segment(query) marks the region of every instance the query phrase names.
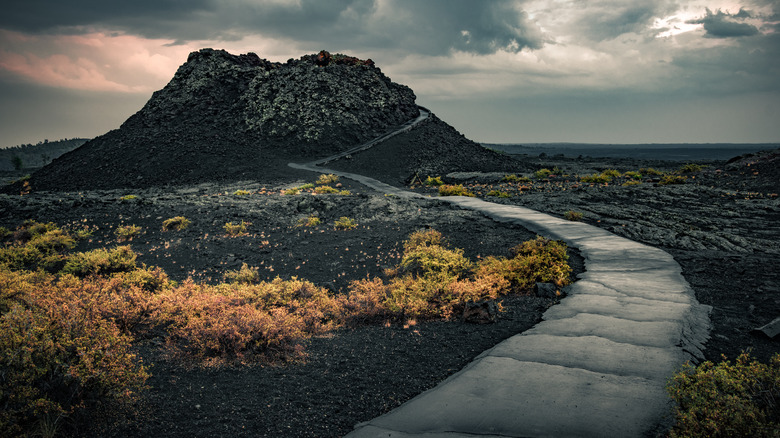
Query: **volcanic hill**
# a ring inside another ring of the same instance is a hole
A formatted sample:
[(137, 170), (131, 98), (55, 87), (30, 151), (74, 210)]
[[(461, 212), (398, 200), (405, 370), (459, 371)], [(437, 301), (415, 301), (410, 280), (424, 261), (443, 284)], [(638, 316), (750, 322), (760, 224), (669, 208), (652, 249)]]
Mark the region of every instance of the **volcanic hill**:
[[(325, 52), (277, 63), (262, 59), (255, 54), (233, 55), (222, 50), (204, 49), (192, 53), (164, 88), (154, 93), (142, 109), (123, 123), (119, 129), (111, 131), (62, 156), (33, 174), (29, 182), (33, 190), (61, 191), (181, 185), (211, 181), (262, 179), (278, 174), (287, 162), (325, 157), (370, 140), (419, 115), (415, 94), (409, 87), (392, 82), (372, 61)], [(473, 158), (499, 165), (504, 159), (465, 138), (444, 122), (434, 117), (416, 128), (415, 138), (427, 138), (416, 148), (432, 145), (440, 156), (459, 157), (450, 161), (462, 168)]]

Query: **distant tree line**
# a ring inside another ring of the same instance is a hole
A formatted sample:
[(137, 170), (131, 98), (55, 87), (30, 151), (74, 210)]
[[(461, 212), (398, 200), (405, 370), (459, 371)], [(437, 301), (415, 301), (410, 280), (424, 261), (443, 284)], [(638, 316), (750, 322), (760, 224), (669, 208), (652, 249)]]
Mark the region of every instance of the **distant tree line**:
[(23, 144), (6, 148), (0, 149), (0, 170), (18, 170), (39, 168), (49, 163), (56, 158), (84, 144), (89, 139), (79, 138), (66, 139), (68, 138), (50, 142), (48, 138), (35, 144)]

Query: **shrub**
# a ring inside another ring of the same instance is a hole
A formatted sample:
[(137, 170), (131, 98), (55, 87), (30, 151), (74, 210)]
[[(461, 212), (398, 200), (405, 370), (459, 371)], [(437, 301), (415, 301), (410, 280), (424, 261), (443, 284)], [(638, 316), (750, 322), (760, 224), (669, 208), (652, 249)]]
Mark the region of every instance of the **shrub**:
[(129, 201), (137, 199), (137, 196), (135, 195), (129, 194), (131, 195), (127, 195), (120, 197), (120, 201)]
[(295, 359), (302, 356), (302, 342), (313, 335), (323, 333), (338, 326), (343, 313), (340, 302), (326, 290), (294, 277), (286, 282), (278, 278), (270, 282), (264, 282), (254, 285), (239, 284), (201, 285), (188, 281), (160, 298), (160, 309), (156, 316), (159, 324), (170, 325), (169, 344), (175, 351), (208, 363), (213, 362), (257, 360), (267, 361)]
[(347, 190), (342, 190), (338, 192), (339, 195), (346, 196), (351, 195), (351, 192)]
[(13, 234), (8, 228), (4, 227), (0, 227), (0, 239), (5, 239)]
[(583, 218), (583, 213), (579, 212), (572, 211), (568, 211), (564, 213), (564, 217), (566, 220), (573, 221), (581, 221)]
[(58, 228), (53, 223), (43, 224), (28, 220), (13, 233), (14, 244), (0, 249), (0, 266), (5, 265), (8, 269), (17, 270), (42, 268), (55, 271), (64, 264), (63, 257), (59, 252), (75, 247), (75, 240), (66, 232)]
[(596, 183), (598, 184), (611, 182), (612, 178), (611, 177), (603, 174), (593, 174), (591, 175), (584, 176), (580, 178), (580, 181), (586, 183)]
[(502, 198), (509, 198), (512, 196), (507, 192), (506, 192), (498, 190), (492, 190), (486, 194), (488, 195), (486, 196), (490, 196)]
[(626, 186), (626, 187), (630, 186), (641, 185), (642, 183), (642, 181), (638, 180), (630, 180), (623, 183), (622, 186)]
[(621, 176), (620, 172), (614, 169), (608, 169), (603, 171), (601, 175), (606, 176), (612, 178), (616, 178)]
[(673, 437), (777, 437), (780, 430), (780, 361), (780, 353), (774, 355), (768, 365), (752, 359), (748, 353), (742, 353), (733, 364), (724, 357), (722, 362), (715, 364), (708, 361), (696, 367), (686, 364), (683, 370), (673, 376), (667, 387), (667, 391), (676, 404), (676, 423), (669, 435)]
[(653, 168), (640, 168), (639, 172), (641, 175), (650, 176), (658, 176), (663, 175), (663, 172), (661, 172)]
[(251, 192), (246, 190), (237, 190), (232, 194), (235, 196), (243, 196), (251, 194)]
[(298, 187), (298, 189), (302, 191), (305, 190), (311, 189), (315, 187), (315, 185), (311, 183), (307, 183)]
[(339, 193), (339, 190), (327, 185), (322, 185), (315, 188), (314, 192), (318, 194), (330, 194)]
[(228, 236), (235, 237), (247, 234), (247, 227), (252, 224), (250, 222), (246, 222), (243, 220), (239, 223), (235, 224), (231, 222), (227, 222), (223, 227), (226, 232)]
[(496, 257), (488, 257), (478, 264), (476, 268), (476, 274), (483, 277), (494, 275), (504, 278), (509, 281), (515, 290), (527, 290), (533, 287), (536, 282), (553, 283), (560, 287), (570, 283), (570, 277), (571, 269), (568, 263), (567, 245), (561, 241), (554, 241), (538, 236), (533, 240), (527, 241), (510, 249), (513, 258), (508, 259)]
[(300, 189), (300, 188), (295, 187), (297, 188), (292, 188), (284, 190), (282, 190), (282, 194), (285, 195), (295, 195), (299, 194), (301, 190)]
[(338, 175), (332, 174), (321, 174), (316, 181), (318, 185), (326, 185), (336, 183), (339, 179)]
[(0, 273), (0, 282), (12, 287), (17, 296), (10, 306), (2, 308), (0, 318), (0, 362), (3, 368), (0, 383), (0, 436), (54, 435), (63, 419), (103, 401), (131, 402), (143, 387), (148, 376), (146, 370), (131, 351), (129, 335), (122, 333), (114, 322), (81, 303), (75, 294), (80, 288), (69, 288), (53, 281), (53, 277), (39, 274), (19, 274), (6, 271)]
[(64, 274), (70, 274), (80, 277), (85, 277), (89, 275), (104, 275), (121, 272), (129, 272), (136, 269), (136, 259), (137, 255), (131, 250), (130, 246), (118, 246), (110, 250), (101, 248), (86, 252), (81, 252), (68, 256), (67, 260), (61, 272)]
[(226, 271), (224, 275), (224, 280), (229, 283), (252, 284), (260, 282), (259, 268), (255, 267), (250, 267), (244, 262), (239, 270)]
[(642, 176), (643, 175), (639, 172), (633, 171), (628, 171), (623, 174), (624, 177), (636, 180), (641, 180)]
[(449, 244), (445, 237), (438, 231), (434, 229), (426, 229), (422, 230), (418, 230), (410, 234), (408, 238), (403, 243), (404, 253), (408, 253), (415, 250), (420, 247), (433, 246), (441, 246), (447, 248)]
[(134, 225), (128, 225), (124, 226), (118, 226), (114, 232), (117, 237), (117, 240), (121, 242), (130, 240), (134, 237), (138, 236), (141, 231), (141, 227)]
[(348, 217), (342, 217), (334, 222), (335, 230), (350, 230), (356, 228), (358, 225), (355, 220)]
[(445, 185), (447, 184), (438, 187), (439, 196), (463, 196), (474, 197), (475, 195), (466, 189), (461, 184), (455, 185)]
[(182, 216), (175, 216), (177, 217), (170, 218), (163, 221), (162, 228), (163, 231), (167, 231), (174, 230), (179, 231), (188, 228), (191, 222), (186, 218)]
[(704, 167), (703, 165), (689, 163), (684, 165), (677, 170), (678, 173), (697, 173), (702, 171)]
[(529, 178), (521, 176), (519, 176), (515, 174), (509, 174), (504, 176), (501, 180), (503, 182), (508, 182), (527, 183), (532, 181)]
[(296, 225), (298, 227), (306, 226), (307, 227), (312, 227), (317, 226), (321, 224), (321, 220), (319, 217), (315, 216), (310, 216), (307, 218), (303, 218), (299, 219)]
[(549, 169), (543, 168), (534, 172), (534, 178), (539, 179), (543, 179), (548, 177), (553, 172)]
[(441, 186), (444, 184), (440, 177), (434, 177), (428, 176), (425, 181), (425, 185), (430, 186)]
[(667, 174), (662, 177), (658, 184), (662, 186), (665, 185), (669, 185), (684, 184), (687, 179), (688, 178), (684, 176)]
[(406, 274), (412, 274), (419, 277), (434, 277), (438, 279), (447, 278), (457, 278), (463, 276), (472, 268), (472, 264), (463, 254), (463, 250), (459, 249), (450, 249), (437, 245), (420, 245), (404, 253), (396, 272), (401, 275)]

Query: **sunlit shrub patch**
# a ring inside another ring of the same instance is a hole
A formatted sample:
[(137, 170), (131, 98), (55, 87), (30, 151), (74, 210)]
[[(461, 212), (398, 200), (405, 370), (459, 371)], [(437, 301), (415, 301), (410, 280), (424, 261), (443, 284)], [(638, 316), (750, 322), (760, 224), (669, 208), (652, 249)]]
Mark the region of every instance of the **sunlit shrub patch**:
[(134, 225), (127, 225), (123, 226), (118, 226), (115, 230), (115, 234), (119, 242), (125, 241), (132, 240), (132, 238), (138, 236), (141, 231), (141, 227)]
[(743, 352), (733, 364), (724, 357), (722, 362), (715, 364), (708, 361), (696, 367), (688, 365), (670, 380), (667, 391), (676, 404), (676, 423), (669, 435), (672, 437), (777, 437), (780, 433), (780, 353), (773, 356), (769, 364), (763, 364), (751, 358), (749, 354)]
[(445, 184), (438, 187), (439, 196), (463, 196), (474, 197), (475, 195), (466, 189), (462, 184), (454, 185), (449, 185)]
[(162, 226), (163, 231), (169, 231), (174, 230), (179, 231), (188, 228), (190, 224), (190, 220), (182, 216), (178, 216), (164, 220)]

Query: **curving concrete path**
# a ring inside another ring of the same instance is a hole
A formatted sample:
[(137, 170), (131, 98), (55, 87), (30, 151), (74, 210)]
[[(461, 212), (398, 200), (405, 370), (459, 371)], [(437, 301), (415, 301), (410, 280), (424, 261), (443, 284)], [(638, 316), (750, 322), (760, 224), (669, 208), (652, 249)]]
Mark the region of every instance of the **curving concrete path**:
[[(519, 224), (542, 235), (566, 241), (568, 245), (578, 248), (585, 259), (585, 271), (567, 290), (569, 296), (543, 314), (543, 321), (531, 329), (508, 339), (482, 354), (458, 373), (387, 414), (358, 425), (349, 438), (388, 437), (638, 437), (662, 434), (671, 423), (671, 403), (665, 392), (666, 382), (686, 360), (698, 361), (709, 332), (709, 307), (698, 303), (692, 290), (682, 276), (680, 266), (664, 251), (622, 238), (594, 226), (565, 220), (522, 207), (496, 204), (469, 197), (446, 197), (433, 199), (480, 212), (496, 221)], [(291, 167), (317, 172), (332, 173), (355, 180), (377, 191), (402, 197), (427, 197), (396, 188), (364, 176), (317, 167), (317, 163), (299, 164), (290, 163)]]

